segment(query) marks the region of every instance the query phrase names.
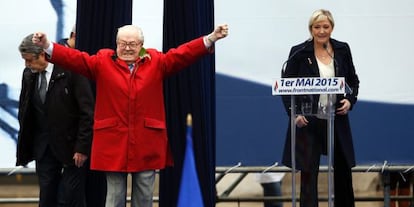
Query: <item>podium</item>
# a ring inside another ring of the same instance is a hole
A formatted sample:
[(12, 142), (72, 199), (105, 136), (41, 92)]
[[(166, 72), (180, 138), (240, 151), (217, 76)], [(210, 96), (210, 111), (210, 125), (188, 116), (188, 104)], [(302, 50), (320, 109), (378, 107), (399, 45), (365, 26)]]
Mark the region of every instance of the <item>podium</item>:
[[(333, 171), (334, 123), (335, 115), (334, 100), (335, 94), (339, 94), (352, 93), (345, 81), (345, 77), (332, 77), (328, 78), (316, 77), (300, 77), (296, 78), (282, 78), (274, 79), (272, 85), (272, 95), (290, 95), (290, 107), (291, 145), (291, 160), (292, 164), (291, 168), (292, 176), (292, 206), (296, 207), (296, 179), (295, 175), (296, 171), (296, 127), (295, 118), (297, 115), (316, 116), (323, 116), (324, 119), (327, 119), (327, 148), (328, 176), (328, 207), (333, 207), (334, 191)], [(318, 113), (313, 113), (312, 99), (309, 103), (301, 103), (300, 111), (297, 108), (295, 97), (303, 95), (315, 95), (317, 94), (321, 95), (323, 94), (327, 96), (326, 105), (318, 106)]]

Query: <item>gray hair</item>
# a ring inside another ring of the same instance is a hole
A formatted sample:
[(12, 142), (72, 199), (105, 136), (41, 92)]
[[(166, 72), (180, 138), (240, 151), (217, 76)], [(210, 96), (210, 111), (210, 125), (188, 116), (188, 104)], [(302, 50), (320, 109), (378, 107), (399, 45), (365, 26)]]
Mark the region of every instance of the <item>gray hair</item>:
[(20, 52), (20, 53), (24, 54), (25, 53), (34, 54), (37, 58), (43, 52), (43, 48), (39, 46), (36, 45), (32, 42), (33, 34), (29, 34), (31, 35), (26, 36), (22, 41), (18, 48)]
[(120, 34), (126, 33), (131, 34), (132, 34), (136, 35), (138, 40), (143, 43), (144, 41), (144, 36), (141, 28), (138, 27), (133, 25), (126, 25), (119, 28), (118, 29), (117, 35), (116, 37), (118, 41)]

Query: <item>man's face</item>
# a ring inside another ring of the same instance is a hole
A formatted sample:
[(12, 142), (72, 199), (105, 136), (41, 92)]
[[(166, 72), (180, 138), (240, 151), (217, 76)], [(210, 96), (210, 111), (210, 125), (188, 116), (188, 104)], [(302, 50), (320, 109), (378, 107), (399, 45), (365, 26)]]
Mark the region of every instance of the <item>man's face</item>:
[(37, 58), (35, 54), (31, 53), (21, 53), (22, 58), (25, 60), (25, 65), (26, 67), (39, 72), (44, 70), (47, 66), (48, 63), (45, 58), (45, 54), (43, 53), (41, 53)]
[(137, 35), (126, 33), (125, 33), (121, 35), (120, 34), (117, 40), (117, 50), (116, 48), (117, 55), (120, 59), (125, 61), (128, 64), (136, 63), (135, 62), (139, 57), (139, 51), (141, 50), (143, 43), (138, 40)]

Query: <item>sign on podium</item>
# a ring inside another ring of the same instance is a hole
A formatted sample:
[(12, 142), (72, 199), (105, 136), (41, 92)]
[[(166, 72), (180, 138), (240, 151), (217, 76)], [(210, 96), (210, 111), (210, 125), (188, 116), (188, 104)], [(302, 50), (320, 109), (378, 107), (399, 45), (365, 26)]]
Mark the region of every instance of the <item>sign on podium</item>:
[[(352, 91), (347, 84), (344, 77), (331, 77), (327, 78), (321, 77), (298, 77), (294, 78), (277, 78), (273, 80), (272, 87), (272, 95), (291, 95), (291, 106), (296, 106), (295, 99), (295, 95), (322, 94), (327, 94), (328, 103), (327, 110), (317, 110), (325, 112), (323, 114), (327, 119), (328, 123), (327, 129), (328, 145), (328, 206), (332, 207), (334, 198), (333, 191), (333, 176), (332, 172), (333, 168), (333, 164), (332, 160), (334, 141), (334, 117), (335, 115), (333, 107), (334, 106), (333, 99), (333, 94), (339, 94), (352, 93)], [(291, 123), (291, 143), (292, 173), (292, 206), (296, 207), (296, 180), (294, 174), (296, 171), (295, 157), (296, 135), (296, 126), (295, 119), (291, 118), (290, 125)], [(301, 103), (301, 113), (296, 113), (296, 107), (291, 107), (291, 112), (290, 117), (295, 117), (299, 114), (304, 115), (312, 115), (323, 116), (320, 114), (312, 114), (312, 105), (307, 106), (308, 103)]]
[(345, 93), (346, 84), (344, 77), (332, 77), (328, 78), (316, 77), (300, 77), (296, 78), (278, 78), (273, 80), (272, 87), (272, 95), (295, 95), (316, 94), (338, 94)]

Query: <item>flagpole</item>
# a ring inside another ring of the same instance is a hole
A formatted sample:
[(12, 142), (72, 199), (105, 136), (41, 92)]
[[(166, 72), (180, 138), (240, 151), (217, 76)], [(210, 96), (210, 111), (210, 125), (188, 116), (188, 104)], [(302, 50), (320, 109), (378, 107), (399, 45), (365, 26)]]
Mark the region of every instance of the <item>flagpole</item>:
[(192, 117), (190, 113), (188, 114), (187, 115), (187, 120), (186, 118), (187, 122), (187, 126), (192, 126)]
[(204, 206), (203, 202), (203, 198), (199, 182), (196, 168), (196, 164), (194, 156), (192, 134), (192, 118), (191, 114), (187, 114), (187, 124), (186, 143), (185, 152), (183, 162), (183, 167), (181, 177), (180, 186), (177, 204), (177, 207), (189, 207), (187, 206), (196, 207), (202, 207)]

